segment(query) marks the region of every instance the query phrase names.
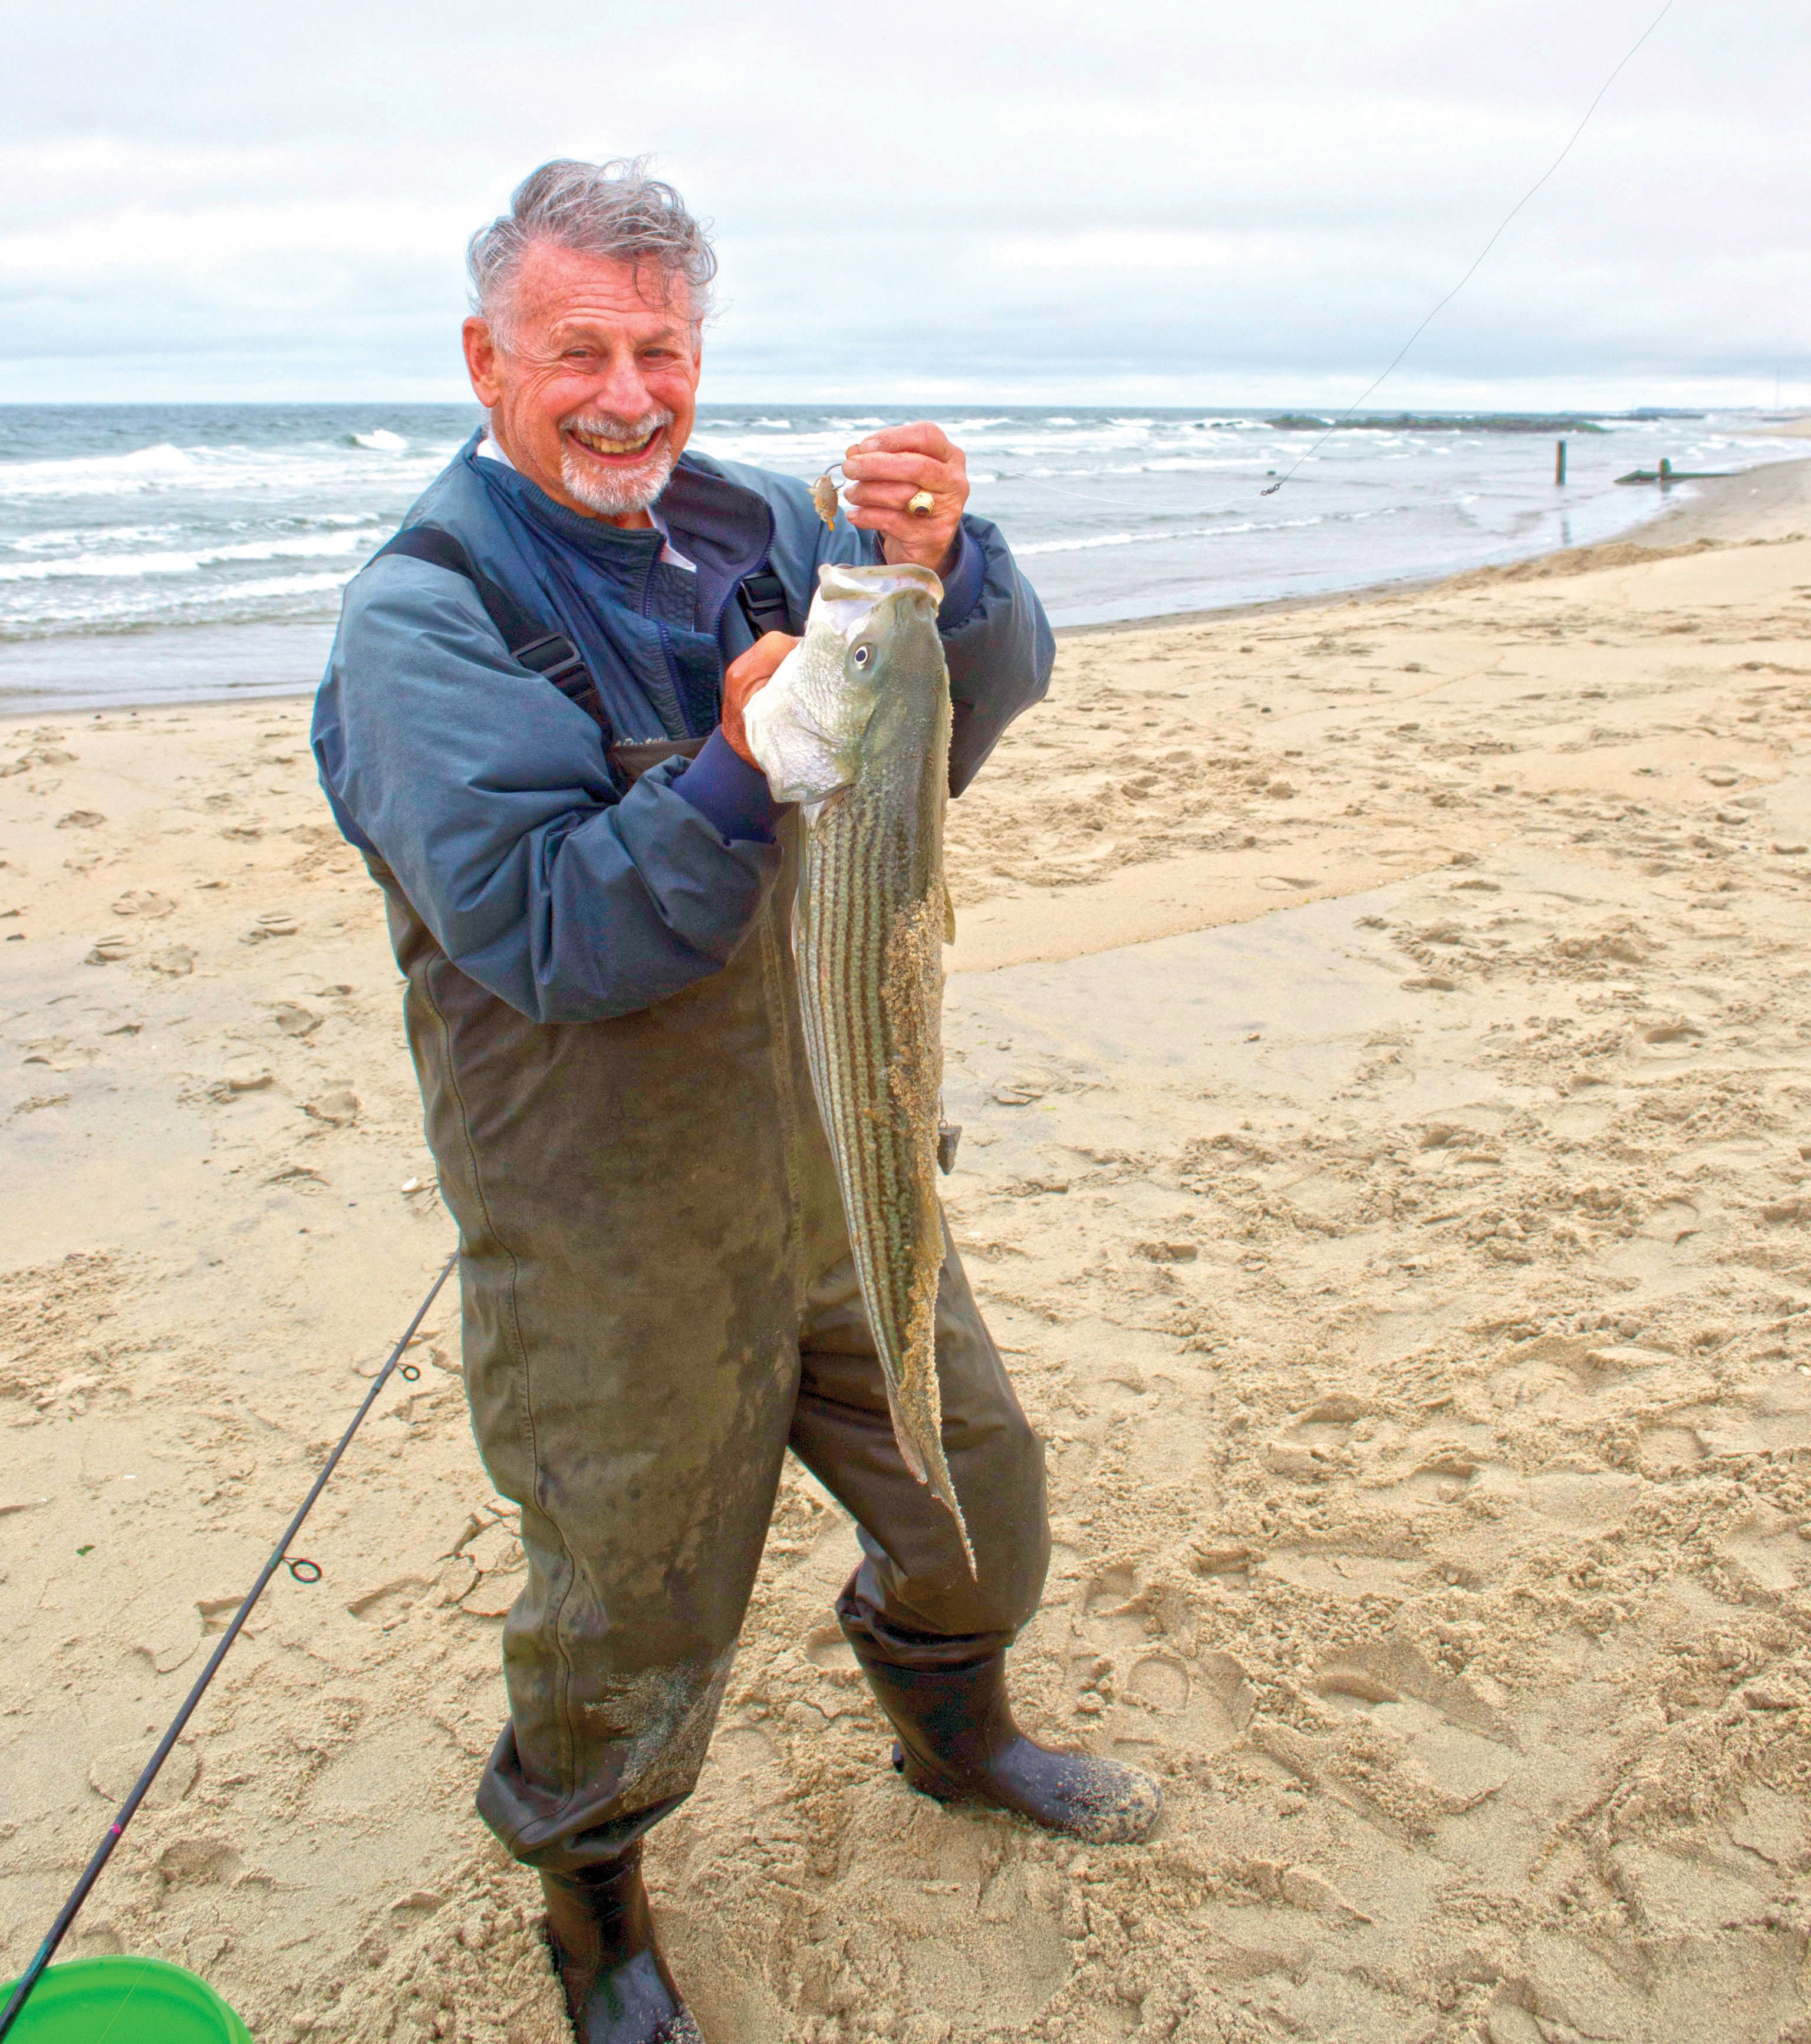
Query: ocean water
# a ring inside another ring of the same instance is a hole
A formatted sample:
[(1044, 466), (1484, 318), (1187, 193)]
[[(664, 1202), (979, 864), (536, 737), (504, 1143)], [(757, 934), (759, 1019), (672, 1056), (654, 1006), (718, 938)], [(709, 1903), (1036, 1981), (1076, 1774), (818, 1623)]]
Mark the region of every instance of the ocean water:
[[(1331, 433), (1290, 414), (971, 406), (942, 415), (967, 451), (975, 509), (999, 521), (1059, 626), (1155, 616), (1426, 576), (1607, 538), (1653, 513), (1659, 493), (1613, 480), (1633, 467), (1731, 468), (1805, 453), (1803, 442), (1755, 437), (1752, 419), (1605, 419), (1569, 428), (1569, 485), (1554, 487), (1552, 422), (1369, 421)], [(479, 414), (469, 406), (382, 405), (0, 407), (0, 713), (37, 713), (306, 690), (319, 677), (344, 585), (473, 428)], [(913, 414), (886, 409), (703, 406), (694, 444), (721, 455), (809, 478), (867, 432)]]

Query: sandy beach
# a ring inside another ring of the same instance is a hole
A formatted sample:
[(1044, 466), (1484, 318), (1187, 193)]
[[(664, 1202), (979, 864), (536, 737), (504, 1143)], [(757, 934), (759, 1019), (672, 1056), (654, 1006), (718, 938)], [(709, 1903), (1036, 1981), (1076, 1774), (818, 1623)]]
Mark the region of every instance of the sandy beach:
[[(849, 1523), (802, 1472), (788, 1473), (738, 1666), (700, 1792), (651, 1842), (650, 1876), (673, 1962), (713, 2044), (976, 2044), (999, 2039), (1811, 2044), (1811, 461), (1727, 478), (1628, 542), (1404, 592), (1063, 637), (1051, 702), (1014, 731), (950, 824), (959, 929), (948, 993), (949, 1106), (967, 1131), (947, 1201), (968, 1267), (1050, 1454), (1057, 1548), (1045, 1604), (1012, 1664), (1032, 1727), (1155, 1769), (1168, 1804), (1148, 1847), (1086, 1849), (999, 1817), (944, 1812), (904, 1790), (829, 1608), (856, 1551)], [(302, 700), (15, 723), (0, 729), (0, 954), (6, 1218), (0, 1288), (0, 1973), (17, 1972), (453, 1239), (425, 1146), (378, 897), (317, 792)], [(276, 1579), (66, 1948), (160, 1954), (206, 1974), (268, 2044), (561, 2044), (567, 2033), (537, 1931), (537, 1887), (488, 1840), (470, 1796), (503, 1715), (498, 1638), (522, 1558), (467, 1431), (454, 1312), (439, 1306), (298, 1543), (323, 1580)]]

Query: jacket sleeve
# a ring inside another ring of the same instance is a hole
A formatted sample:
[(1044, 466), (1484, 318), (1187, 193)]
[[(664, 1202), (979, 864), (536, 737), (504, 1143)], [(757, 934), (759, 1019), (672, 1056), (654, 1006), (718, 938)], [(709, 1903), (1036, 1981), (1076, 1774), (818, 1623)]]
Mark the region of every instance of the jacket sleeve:
[(513, 661), (471, 586), (455, 573), (392, 555), (371, 566), (352, 585), (315, 714), (314, 744), (324, 786), (347, 836), (381, 857), (452, 961), (531, 1020), (552, 1024), (617, 1016), (645, 1008), (717, 970), (730, 958), (759, 914), (779, 869), (781, 854), (771, 842), (725, 838), (705, 814), (677, 793), (679, 762), (656, 766), (618, 800), (597, 724), (544, 680)]
[(968, 786), (1013, 720), (1046, 695), (1054, 663), (1054, 638), (1040, 601), (1018, 567), (997, 527), (984, 519), (963, 516), (964, 557), (951, 582), (963, 579), (970, 545), (979, 551), (979, 594), (966, 616), (952, 619), (948, 601), (940, 619), (954, 710), (950, 766), (950, 792), (959, 796)]

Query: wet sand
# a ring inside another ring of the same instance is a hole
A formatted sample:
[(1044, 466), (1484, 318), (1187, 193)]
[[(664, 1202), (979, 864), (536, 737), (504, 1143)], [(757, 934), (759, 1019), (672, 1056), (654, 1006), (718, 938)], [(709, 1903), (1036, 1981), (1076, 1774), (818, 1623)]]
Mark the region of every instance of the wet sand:
[[(1811, 463), (1716, 485), (1632, 543), (1363, 600), (1064, 638), (1052, 704), (1021, 724), (951, 823), (959, 931), (948, 1015), (951, 1106), (967, 1131), (948, 1200), (969, 1268), (1050, 1452), (1057, 1548), (1045, 1607), (1013, 1658), (1027, 1720), (1044, 1735), (1137, 1758), (1163, 1776), (1169, 1807), (1148, 1848), (1090, 1850), (909, 1794), (829, 1616), (854, 1536), (809, 1479), (790, 1473), (705, 1782), (649, 1850), (665, 1934), (713, 2044), (1457, 2038), (1801, 2040), (1811, 1821), (1811, 1198), (1801, 1145), (1811, 1103)], [(6, 1213), (0, 1379), (0, 1967), (21, 1965), (452, 1238), (425, 1154), (376, 896), (314, 791), (301, 703), (15, 724), (0, 742)], [(534, 1932), (536, 1888), (487, 1842), (469, 1792), (502, 1714), (497, 1639), (521, 1557), (469, 1443), (452, 1314), (438, 1309), (299, 1543), (325, 1573), (313, 1589), (279, 1577), (88, 1908), (70, 1950), (158, 1952), (214, 1980), (260, 2038), (557, 2044), (561, 2020)]]

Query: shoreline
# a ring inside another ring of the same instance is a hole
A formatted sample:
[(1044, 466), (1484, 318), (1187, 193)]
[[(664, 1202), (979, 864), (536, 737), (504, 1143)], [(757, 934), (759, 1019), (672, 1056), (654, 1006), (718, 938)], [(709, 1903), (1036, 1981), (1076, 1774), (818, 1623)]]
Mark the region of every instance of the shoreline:
[[(17, 707), (0, 700), (0, 730), (16, 721), (62, 717), (90, 718), (171, 709), (288, 701), (313, 695), (333, 633), (326, 620), (267, 621), (142, 628), (119, 633), (13, 641), (0, 647), (0, 683), (21, 671), (45, 677), (38, 699)], [(1470, 569), (1418, 574), (1209, 608), (1155, 612), (1130, 618), (1052, 627), (1059, 643), (1302, 612), (1424, 592), (1469, 577), (1584, 571), (1622, 557), (1615, 550), (1632, 548), (1644, 555), (1668, 547), (1705, 541), (1731, 544), (1763, 536), (1755, 526), (1775, 524), (1782, 503), (1798, 508), (1807, 530), (1811, 524), (1811, 458), (1765, 462), (1689, 486), (1693, 494), (1683, 501), (1661, 505), (1616, 537), (1580, 548), (1553, 549)], [(306, 659), (313, 663), (307, 678), (267, 684), (253, 682), (206, 695), (171, 694), (167, 687), (148, 698), (125, 694), (98, 703), (51, 704), (42, 699), (73, 650), (104, 643), (123, 665), (129, 655), (122, 649), (154, 632), (200, 672), (212, 673)]]
[[(1435, 574), (1410, 575), (1302, 595), (1265, 599), (1247, 604), (1155, 613), (1131, 619), (1053, 627), (1058, 640), (1110, 636), (1314, 609), (1417, 594), (1475, 578), (1518, 578), (1537, 573), (1584, 573), (1596, 567), (1625, 564), (1626, 557), (1652, 556), (1704, 543), (1729, 546), (1797, 536), (1797, 530), (1755, 530), (1757, 524), (1773, 528), (1782, 507), (1797, 510), (1798, 528), (1811, 532), (1811, 457), (1759, 463), (1690, 485), (1690, 497), (1662, 505), (1612, 539), (1580, 548), (1551, 548), (1508, 561)], [(1778, 484), (1756, 486), (1751, 478), (1778, 471)], [(1764, 500), (1759, 509), (1748, 501), (1756, 494)], [(1637, 535), (1664, 535), (1653, 544)]]

